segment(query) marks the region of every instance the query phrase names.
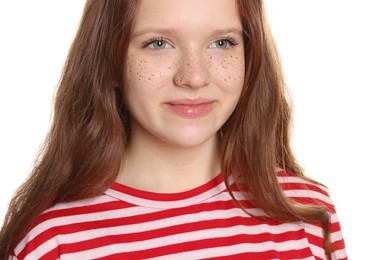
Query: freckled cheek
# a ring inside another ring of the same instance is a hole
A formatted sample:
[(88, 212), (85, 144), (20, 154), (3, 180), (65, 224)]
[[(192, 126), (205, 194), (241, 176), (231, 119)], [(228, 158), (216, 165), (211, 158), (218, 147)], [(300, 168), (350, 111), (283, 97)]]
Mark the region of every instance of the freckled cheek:
[(239, 54), (240, 55), (233, 55), (217, 59), (213, 58), (210, 62), (210, 69), (216, 81), (222, 86), (226, 88), (241, 88), (243, 84), (245, 72), (245, 65), (244, 56)]
[(149, 86), (156, 87), (162, 87), (163, 84), (155, 84), (163, 81), (170, 72), (172, 67), (168, 63), (164, 63), (143, 57), (136, 58), (138, 57), (129, 56), (126, 66), (125, 77), (127, 84), (131, 86), (146, 85), (150, 85), (147, 83), (155, 83)]

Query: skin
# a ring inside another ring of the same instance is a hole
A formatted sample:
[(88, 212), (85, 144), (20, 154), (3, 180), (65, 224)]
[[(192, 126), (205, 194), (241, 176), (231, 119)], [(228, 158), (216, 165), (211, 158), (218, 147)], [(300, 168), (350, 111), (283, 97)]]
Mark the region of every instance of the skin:
[(165, 193), (179, 192), (194, 188), (210, 180), (220, 172), (220, 154), (217, 137), (217, 132), (233, 112), (242, 91), (244, 75), (244, 47), (241, 25), (234, 0), (142, 0), (135, 22), (134, 31), (128, 49), (126, 60), (124, 93), (126, 105), (132, 116), (132, 121), (130, 142), (124, 155), (123, 165), (117, 181), (131, 187), (147, 191)]

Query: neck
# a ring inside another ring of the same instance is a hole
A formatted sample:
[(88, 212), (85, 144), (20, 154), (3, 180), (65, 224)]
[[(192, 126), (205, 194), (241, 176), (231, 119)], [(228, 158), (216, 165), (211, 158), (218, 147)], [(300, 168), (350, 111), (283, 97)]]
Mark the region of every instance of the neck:
[(177, 193), (195, 188), (213, 179), (221, 170), (221, 162), (219, 145), (217, 136), (216, 135), (200, 145), (188, 147), (181, 147), (167, 144), (161, 141), (153, 140), (149, 138), (132, 138), (124, 154), (122, 168), (117, 180), (120, 183), (138, 189), (146, 191), (162, 193)]

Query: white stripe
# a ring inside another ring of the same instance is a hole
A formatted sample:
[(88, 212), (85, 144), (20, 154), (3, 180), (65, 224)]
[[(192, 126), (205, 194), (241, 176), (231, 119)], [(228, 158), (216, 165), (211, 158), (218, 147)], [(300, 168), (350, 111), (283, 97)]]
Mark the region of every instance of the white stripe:
[[(89, 259), (107, 256), (113, 254), (123, 252), (129, 252), (130, 249), (133, 252), (150, 248), (154, 248), (163, 246), (172, 245), (185, 242), (231, 236), (244, 234), (253, 235), (264, 233), (278, 234), (293, 231), (298, 231), (304, 227), (300, 224), (294, 223), (296, 224), (282, 224), (278, 226), (270, 226), (266, 224), (262, 224), (254, 226), (235, 226), (227, 228), (217, 228), (183, 233), (167, 236), (141, 241), (106, 246), (79, 252), (63, 255), (60, 257), (63, 259)], [(296, 249), (298, 244), (297, 241), (288, 241), (279, 244), (283, 246), (283, 250), (287, 250)], [(307, 246), (308, 244), (307, 239), (305, 238), (300, 241), (305, 241), (302, 246)], [(258, 250), (264, 250), (263, 248)]]
[[(195, 223), (203, 221), (218, 219), (226, 219), (239, 216), (244, 217), (249, 217), (240, 209), (235, 208), (228, 210), (217, 210), (177, 216), (169, 218), (123, 226), (112, 227), (89, 230), (63, 235), (59, 235), (47, 241), (36, 250), (38, 251), (47, 252), (57, 247), (58, 243), (67, 244), (75, 243), (101, 237), (112, 235), (121, 235), (142, 232), (184, 224)], [(33, 254), (37, 256), (37, 253)]]
[(202, 202), (216, 195), (226, 189), (225, 183), (223, 182), (217, 186), (198, 195), (186, 199), (171, 201), (158, 201), (145, 199), (137, 197), (111, 189), (107, 190), (105, 193), (109, 195), (132, 204), (160, 209), (166, 209), (184, 207), (192, 205), (198, 203)]
[(332, 242), (339, 241), (343, 239), (342, 232), (340, 231), (336, 232), (335, 232), (331, 234), (331, 240)]
[(79, 207), (90, 206), (101, 204), (109, 202), (118, 201), (118, 199), (105, 195), (101, 195), (99, 196), (87, 199), (80, 200), (72, 202), (69, 202), (59, 203), (50, 208), (43, 212), (45, 213), (57, 210), (67, 209), (71, 209)]
[[(228, 201), (232, 200), (231, 196), (230, 196), (229, 192), (225, 191), (216, 195), (205, 201), (203, 202), (208, 202), (206, 203), (213, 202), (224, 201)], [(237, 200), (246, 200), (245, 193), (241, 192), (233, 192), (233, 194)], [(232, 202), (234, 203), (233, 200)]]
[(24, 259), (25, 260), (34, 260), (39, 259), (44, 255), (53, 249), (53, 248), (45, 243), (41, 245), (33, 251), (28, 254)]
[(296, 176), (277, 176), (279, 183), (293, 183), (304, 184), (308, 184), (313, 185), (319, 187), (318, 185), (301, 178)]
[[(307, 233), (314, 235), (318, 237), (323, 237), (323, 230), (322, 228), (312, 224), (308, 223), (304, 223), (306, 232)], [(331, 233), (331, 236), (335, 236), (333, 237), (335, 238), (330, 240), (335, 241), (342, 239), (343, 235), (342, 237), (341, 231), (337, 231), (339, 232), (335, 232)], [(331, 214), (331, 223), (333, 224), (338, 223), (337, 215), (335, 214)]]
[[(305, 228), (305, 232), (314, 236), (318, 237), (323, 238), (323, 230), (322, 228), (312, 224), (308, 223), (304, 223)], [(310, 247), (314, 255), (323, 259), (325, 259), (325, 253), (324, 249), (313, 244), (310, 244)], [(343, 239), (342, 233), (343, 232), (339, 231), (338, 232), (334, 232), (330, 234), (331, 243), (332, 242), (338, 241), (342, 239)], [(336, 223), (338, 222), (337, 215), (332, 213), (331, 217), (332, 223)], [(341, 258), (342, 254), (346, 254), (343, 250), (339, 250), (342, 252), (336, 254), (340, 254), (337, 259)]]
[(338, 217), (336, 213), (332, 214), (331, 215), (331, 223), (338, 223), (339, 221)]
[(312, 234), (310, 235), (316, 236), (320, 238), (323, 238), (323, 230), (322, 228), (312, 224), (308, 223), (304, 223), (305, 231), (308, 234)]
[[(217, 195), (206, 201), (204, 201), (208, 203), (212, 202), (225, 201), (229, 201), (233, 199), (231, 198), (230, 194), (226, 191)], [(260, 217), (260, 216), (264, 217), (268, 216), (263, 210), (256, 208), (249, 208), (245, 210), (252, 215)], [(243, 192), (233, 192), (233, 194), (238, 201), (242, 200), (246, 200), (246, 197)], [(246, 213), (245, 214), (246, 216), (250, 216)], [(241, 208), (239, 209), (244, 212)]]
[(347, 253), (345, 248), (335, 251), (332, 255), (332, 258), (333, 260), (342, 259), (347, 257)]
[[(41, 223), (32, 229), (24, 239), (19, 243), (15, 249), (16, 254), (19, 254), (27, 244), (29, 240), (30, 241), (36, 237), (36, 236), (53, 227), (69, 224), (81, 223), (86, 222), (99, 220), (104, 219), (115, 219), (119, 216), (133, 216), (150, 213), (158, 212), (159, 210), (149, 208), (137, 207), (133, 207), (131, 208), (123, 209), (106, 211), (87, 214), (72, 215), (63, 217), (53, 218)], [(112, 199), (112, 197), (106, 196), (101, 196), (95, 199), (79, 201), (74, 203), (62, 203), (55, 207), (57, 209), (62, 209), (69, 208), (71, 207), (68, 205), (77, 206), (85, 205), (86, 202), (89, 201), (94, 204), (98, 204), (99, 201), (103, 203)], [(225, 201), (231, 199), (229, 193), (225, 192), (211, 198), (214, 201)], [(253, 214), (264, 215), (264, 213), (257, 210), (253, 209)], [(235, 193), (238, 199), (244, 198), (240, 192)], [(52, 246), (50, 246), (50, 250), (54, 248), (52, 242), (48, 241), (45, 242)], [(242, 212), (241, 208), (236, 211)], [(225, 217), (227, 218), (231, 217), (230, 215)], [(247, 216), (245, 213), (243, 216)]]
[[(50, 208), (46, 210), (41, 214), (43, 214), (57, 210), (68, 209), (73, 209), (76, 207), (82, 207), (92, 205), (96, 205), (108, 202), (117, 200), (109, 196), (103, 195), (92, 198), (71, 202), (59, 203)], [(56, 219), (61, 220), (66, 217), (60, 217), (62, 218), (51, 219), (47, 221), (42, 223), (30, 230), (26, 237), (24, 237), (22, 241), (15, 247), (15, 253), (18, 254), (22, 251), (25, 246), (26, 246), (27, 242), (33, 239), (42, 232), (56, 225), (57, 223)]]
[[(308, 234), (321, 238), (323, 238), (323, 230), (322, 228), (312, 224), (308, 223), (304, 223), (305, 231)], [(325, 259), (325, 253), (324, 248), (318, 246), (310, 243), (309, 245), (311, 250), (313, 254), (314, 255), (322, 259)]]
[(62, 225), (81, 223), (92, 221), (100, 220), (104, 220), (115, 219), (119, 216), (135, 216), (155, 212), (159, 211), (155, 209), (136, 207), (131, 207), (133, 208), (128, 208), (116, 210), (102, 211), (93, 213), (85, 214), (72, 215), (68, 216), (50, 219), (41, 223), (32, 229), (23, 240), (18, 245), (15, 249), (15, 253), (19, 254), (27, 244), (28, 242), (32, 240), (38, 235), (53, 227), (64, 226)]
[[(233, 255), (241, 253), (252, 252), (263, 252), (271, 250), (284, 251), (304, 249), (307, 245), (306, 239), (302, 239), (300, 240), (280, 242), (279, 243), (270, 241), (261, 243), (245, 243), (228, 246), (213, 248), (209, 248), (174, 254), (163, 256), (161, 257), (149, 258), (150, 260), (177, 259), (195, 259), (228, 256)], [(307, 257), (300, 260), (311, 260), (316, 259), (313, 257)]]
[[(93, 205), (118, 200), (127, 201), (134, 204), (133, 198), (140, 204), (144, 203), (155, 208), (147, 208), (137, 207), (126, 209), (115, 210), (55, 218), (44, 222), (34, 228), (24, 242), (20, 243), (15, 250), (18, 254), (30, 240), (51, 227), (84, 222), (100, 220), (116, 219), (120, 216), (137, 216), (154, 212), (158, 213), (160, 208), (173, 208), (182, 207), (202, 202), (227, 201), (231, 199), (230, 194), (226, 190), (223, 182), (215, 188), (191, 198), (177, 201), (152, 201), (135, 197), (110, 189), (106, 192), (108, 196), (100, 196), (95, 198), (75, 202), (58, 204), (45, 212), (63, 209)], [(92, 257), (88, 252), (93, 253), (97, 257), (111, 254), (117, 252), (128, 252), (130, 247), (134, 251), (157, 246), (161, 246), (201, 239), (214, 238), (219, 231), (223, 236), (230, 236), (236, 234), (243, 234), (244, 230), (255, 231), (255, 235), (262, 232), (263, 228), (266, 232), (282, 233), (288, 231), (292, 231), (299, 226), (304, 227), (306, 232), (322, 238), (322, 229), (316, 226), (308, 224), (295, 223), (293, 224), (282, 224), (276, 227), (264, 224), (256, 226), (239, 226), (228, 228), (218, 228), (184, 233), (137, 242), (107, 246), (67, 255), (72, 259), (86, 255), (88, 259)], [(228, 210), (219, 210), (183, 215), (165, 219), (124, 226), (84, 231), (67, 235), (61, 235), (46, 242), (29, 255), (26, 259), (36, 259), (58, 246), (58, 239), (63, 243), (74, 243), (108, 235), (126, 234), (145, 231), (187, 223), (195, 223), (199, 221), (234, 217), (239, 216), (249, 216), (240, 209), (235, 208)], [(322, 193), (310, 190), (290, 190), (285, 192), (286, 196), (313, 198), (332, 204), (331, 199)], [(277, 177), (282, 182), (313, 184), (297, 177)], [(321, 257), (323, 249), (310, 244), (310, 246), (314, 254)], [(333, 242), (342, 239), (342, 232), (335, 232), (331, 236)], [(238, 200), (245, 199), (244, 193), (234, 192)], [(331, 219), (332, 223), (338, 223), (337, 214), (332, 214)], [(198, 256), (198, 252), (202, 249), (186, 253)], [(340, 250), (337, 255), (346, 255), (345, 250)], [(245, 243), (230, 247), (239, 247)], [(206, 250), (220, 250), (218, 249), (204, 249)]]
[(285, 171), (285, 170), (277, 166), (275, 169), (276, 172), (280, 172)]
[(318, 246), (314, 244), (309, 244), (309, 246), (314, 256), (315, 256), (321, 259), (326, 259), (325, 251), (324, 248)]
[(333, 205), (333, 204), (330, 198), (322, 193), (310, 190), (284, 190), (284, 194), (285, 193), (287, 197), (292, 197), (307, 198), (318, 199), (329, 204)]

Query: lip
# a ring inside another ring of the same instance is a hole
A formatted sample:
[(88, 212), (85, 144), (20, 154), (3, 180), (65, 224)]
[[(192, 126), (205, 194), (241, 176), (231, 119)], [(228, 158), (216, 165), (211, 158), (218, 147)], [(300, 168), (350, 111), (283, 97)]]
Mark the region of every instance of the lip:
[(207, 115), (212, 111), (214, 104), (215, 101), (213, 100), (203, 98), (199, 98), (193, 99), (183, 98), (185, 99), (178, 99), (167, 102), (166, 103), (167, 107), (173, 112), (178, 115), (185, 118), (198, 118), (203, 117)]

